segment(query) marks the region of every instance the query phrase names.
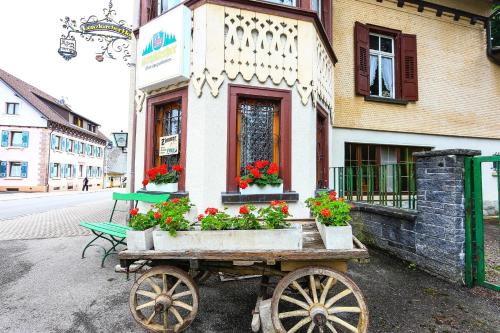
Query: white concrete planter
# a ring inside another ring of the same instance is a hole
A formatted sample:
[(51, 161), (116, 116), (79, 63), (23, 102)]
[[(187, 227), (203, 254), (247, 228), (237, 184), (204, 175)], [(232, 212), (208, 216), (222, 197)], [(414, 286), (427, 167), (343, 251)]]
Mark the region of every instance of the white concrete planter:
[(175, 183), (158, 184), (150, 183), (146, 185), (146, 190), (149, 191), (158, 192), (162, 192), (171, 193), (178, 192), (178, 184), (177, 182)]
[(343, 226), (326, 226), (320, 223), (316, 219), (316, 225), (318, 229), (326, 249), (353, 249), (353, 240), (352, 229), (351, 225)]
[(158, 230), (153, 232), (154, 246), (155, 250), (251, 250), (293, 250), (302, 248), (302, 226), (298, 224), (294, 224), (289, 228), (285, 229), (263, 230), (240, 230), (206, 231), (197, 230), (187, 231), (179, 231), (175, 237), (170, 236), (168, 232)]
[(261, 187), (257, 185), (249, 185), (247, 188), (243, 189), (240, 188), (240, 194), (244, 195), (265, 194), (279, 194), (283, 193), (283, 183), (277, 186), (267, 185)]
[(127, 245), (127, 249), (134, 251), (144, 251), (149, 250), (153, 248), (153, 230), (156, 228), (152, 227), (143, 231), (127, 230), (127, 239), (126, 237)]

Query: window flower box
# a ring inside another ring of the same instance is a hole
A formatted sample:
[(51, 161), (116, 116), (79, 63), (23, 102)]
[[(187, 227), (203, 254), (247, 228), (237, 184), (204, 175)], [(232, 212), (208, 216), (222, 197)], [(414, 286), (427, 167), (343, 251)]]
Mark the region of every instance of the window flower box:
[(249, 186), (245, 188), (244, 189), (240, 188), (240, 194), (245, 195), (267, 194), (278, 194), (283, 193), (283, 184), (273, 186), (273, 185), (258, 186), (256, 185)]
[(173, 193), (178, 192), (178, 182), (174, 182), (176, 183), (169, 183), (161, 184), (149, 183), (145, 186), (147, 191), (156, 192), (160, 192)]
[(144, 251), (149, 250), (153, 248), (153, 231), (156, 227), (153, 227), (142, 231), (134, 230), (127, 230), (127, 239), (126, 237), (127, 245), (127, 249), (133, 251)]
[(153, 231), (154, 250), (165, 250), (169, 251), (182, 250), (229, 250), (233, 251), (240, 250), (293, 250), (302, 248), (302, 226), (299, 224), (292, 224), (290, 228), (280, 229), (242, 230), (215, 230), (203, 231), (198, 228), (191, 231), (178, 231), (176, 236), (172, 236), (166, 231), (157, 230)]
[(168, 166), (165, 164), (163, 164), (158, 167), (152, 168), (146, 172), (148, 178), (144, 179), (142, 183), (144, 187), (147, 191), (155, 192), (159, 192), (172, 193), (178, 192), (178, 182), (180, 174), (183, 170), (183, 167), (179, 165), (174, 165), (171, 171), (168, 171)]
[(353, 249), (353, 239), (352, 228), (350, 224), (343, 226), (327, 226), (321, 223), (316, 219), (316, 225), (318, 230), (320, 234), (326, 249)]

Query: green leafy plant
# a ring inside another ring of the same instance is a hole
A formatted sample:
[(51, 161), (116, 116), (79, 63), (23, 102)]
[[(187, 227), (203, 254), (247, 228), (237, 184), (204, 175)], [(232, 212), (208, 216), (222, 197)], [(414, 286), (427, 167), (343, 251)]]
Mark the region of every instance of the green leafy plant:
[(274, 162), (272, 163), (266, 160), (261, 160), (252, 164), (248, 164), (246, 167), (247, 174), (243, 176), (236, 178), (237, 183), (241, 189), (245, 189), (249, 186), (255, 186), (263, 187), (266, 185), (279, 186), (283, 181), (278, 177), (279, 170), (278, 165)]
[(155, 212), (151, 210), (146, 213), (139, 213), (139, 208), (135, 208), (130, 210), (130, 215), (129, 226), (134, 230), (139, 231), (143, 231), (147, 229), (151, 228), (155, 226), (160, 222), (155, 217)]
[(311, 211), (313, 215), (317, 220), (318, 222), (327, 226), (346, 226), (351, 219), (350, 211), (353, 205), (345, 202), (343, 198), (337, 198), (337, 192), (333, 191), (329, 193), (325, 192), (317, 197), (309, 198), (305, 201), (307, 206)]
[(168, 166), (165, 164), (163, 164), (158, 167), (156, 167), (146, 171), (147, 177), (149, 178), (144, 179), (142, 183), (144, 187), (150, 182), (157, 184), (161, 184), (174, 183), (178, 182), (179, 177), (181, 172), (183, 171), (183, 167), (180, 165), (174, 165), (171, 171), (168, 171)]
[(216, 208), (208, 208), (204, 211), (206, 215), (200, 214), (198, 217), (198, 221), (201, 221), (201, 230), (230, 230), (234, 229), (235, 223), (235, 218), (230, 216), (225, 211), (220, 211)]
[(266, 229), (281, 229), (289, 227), (289, 223), (286, 222), (286, 218), (290, 217), (288, 205), (285, 201), (278, 201), (276, 200), (271, 202), (271, 204), (267, 207), (259, 209), (259, 217), (263, 219), (266, 225)]
[(262, 227), (258, 220), (258, 217), (252, 212), (256, 211), (256, 207), (252, 205), (242, 205), (239, 210), (239, 214), (236, 218), (234, 222), (237, 229), (244, 230), (252, 230), (261, 229)]
[(189, 198), (175, 198), (165, 202), (156, 203), (155, 207), (161, 215), (159, 223), (161, 230), (168, 231), (171, 236), (176, 236), (177, 231), (182, 231), (189, 230), (191, 227), (190, 222), (185, 218), (185, 214), (188, 213), (193, 205), (190, 202)]

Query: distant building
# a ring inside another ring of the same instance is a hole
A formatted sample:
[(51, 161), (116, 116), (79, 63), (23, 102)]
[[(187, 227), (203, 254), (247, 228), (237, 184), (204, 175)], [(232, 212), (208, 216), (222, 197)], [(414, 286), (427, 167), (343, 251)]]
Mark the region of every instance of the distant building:
[(98, 129), (98, 124), (72, 111), (69, 106), (25, 82), (0, 69), (0, 127), (1, 135), (0, 158), (0, 191), (54, 191), (81, 190), (84, 177), (88, 177), (90, 189), (103, 188), (104, 162), (104, 149), (107, 139)]
[(124, 187), (126, 182), (127, 164), (127, 153), (123, 152), (121, 148), (114, 147), (107, 150), (105, 164), (105, 188), (116, 187)]

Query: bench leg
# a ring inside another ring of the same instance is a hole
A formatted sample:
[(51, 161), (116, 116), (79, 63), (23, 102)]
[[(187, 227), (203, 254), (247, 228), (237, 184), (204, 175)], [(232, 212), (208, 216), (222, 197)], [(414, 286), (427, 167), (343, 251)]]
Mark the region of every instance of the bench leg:
[(109, 250), (105, 251), (104, 255), (101, 262), (101, 268), (104, 268), (104, 264), (105, 260), (109, 255), (117, 253), (116, 251), (116, 247), (119, 245), (125, 245), (127, 244), (123, 242), (125, 238), (119, 239), (114, 238), (116, 237), (111, 236), (114, 242), (112, 242), (113, 245)]
[(105, 252), (106, 250), (103, 246), (96, 244), (91, 244), (95, 241), (100, 238), (102, 238), (101, 235), (98, 235), (88, 243), (85, 247), (82, 252), (82, 259), (86, 258), (85, 257), (85, 253), (88, 248), (92, 246), (101, 247)]

